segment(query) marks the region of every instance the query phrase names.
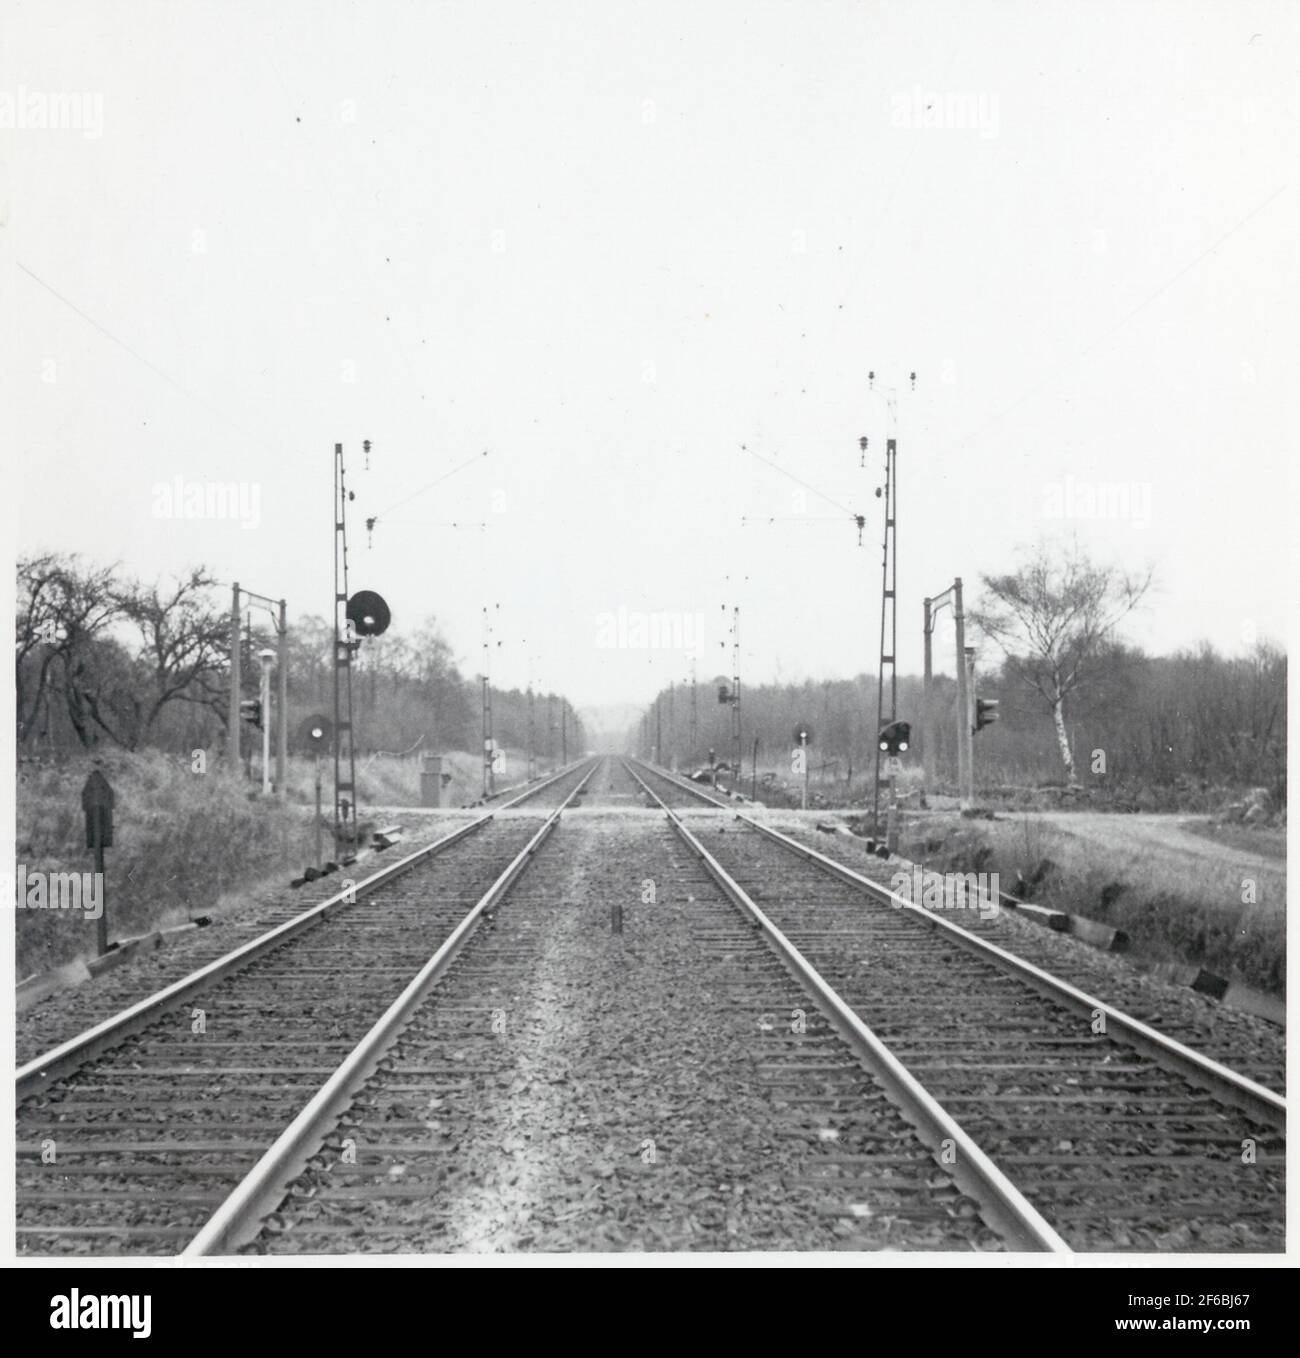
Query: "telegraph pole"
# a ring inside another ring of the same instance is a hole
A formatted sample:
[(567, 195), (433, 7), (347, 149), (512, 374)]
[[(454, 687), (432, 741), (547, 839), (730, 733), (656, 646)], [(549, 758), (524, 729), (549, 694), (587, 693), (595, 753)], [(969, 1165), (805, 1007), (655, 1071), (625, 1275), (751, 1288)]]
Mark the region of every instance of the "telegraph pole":
[[(933, 791), (937, 785), (938, 739), (934, 709), (933, 686), (933, 635), (938, 613), (944, 608), (953, 605), (957, 615), (961, 614), (961, 582), (959, 578), (942, 594), (924, 599), (924, 676), (922, 728), (923, 779), (922, 796), (923, 804), (927, 793)], [(959, 763), (963, 745), (958, 737)], [(959, 794), (962, 785), (959, 769), (958, 782)]]
[(536, 657), (532, 648), (526, 638), (521, 640), (527, 666), (526, 704), (527, 708), (527, 761), (526, 780), (531, 781), (536, 777), (539, 757), (536, 729), (536, 696), (535, 685)]
[[(889, 670), (889, 725), (897, 720), (897, 431), (897, 392), (891, 388), (886, 395), (891, 432), (886, 441), (885, 484), (883, 491), (885, 514), (882, 542), (882, 574), (877, 716), (875, 747), (875, 784), (873, 794), (873, 835), (879, 836), (879, 806), (882, 781), (880, 771), (881, 742), (879, 734), (886, 724), (884, 712), (885, 670)], [(889, 850), (895, 849), (897, 798), (896, 775), (891, 771), (888, 778), (890, 807)], [(859, 440), (865, 463), (866, 437)], [(869, 385), (873, 388), (875, 375), (873, 370), (869, 375)], [(913, 371), (909, 377), (914, 390), (916, 375)], [(891, 768), (897, 766), (891, 758)]]
[(691, 682), (691, 743), (690, 758), (692, 762), (697, 758), (698, 743), (698, 703), (696, 669), (696, 660), (692, 655)]
[(277, 665), (278, 669), (278, 714), (276, 768), (276, 788), (281, 801), (287, 800), (288, 677), (289, 662), (288, 657), (287, 611), (286, 601), (282, 599), (278, 601)]
[(527, 775), (529, 782), (536, 777), (535, 709), (535, 695), (532, 683), (530, 681), (527, 694), (528, 702), (528, 771)]
[(953, 584), (953, 602), (956, 637), (956, 663), (958, 694), (957, 706), (958, 742), (958, 776), (960, 805), (966, 810), (973, 803), (973, 750), (970, 711), (970, 687), (966, 656), (965, 633), (962, 581), (958, 576)]
[[(348, 501), (342, 443), (336, 443), (334, 453), (335, 508), (334, 517), (334, 567), (335, 589), (333, 687), (334, 705), (334, 761), (335, 779), (334, 834), (337, 852), (341, 853), (344, 845), (355, 840), (355, 751), (353, 735), (352, 658), (360, 640), (354, 640), (352, 622), (348, 615), (348, 570), (346, 528), (346, 505)], [(369, 440), (364, 444), (368, 456)]]
[(676, 741), (675, 718), (675, 681), (671, 681), (668, 693), (669, 756), (668, 766), (672, 771), (676, 772)]
[[(897, 720), (897, 688), (896, 651), (897, 627), (896, 596), (896, 463), (897, 441), (892, 437), (887, 439), (884, 490), (885, 512), (882, 546), (882, 600), (880, 620), (880, 648), (878, 674), (877, 733), (885, 727), (885, 670), (889, 669), (889, 724)], [(875, 742), (875, 786), (873, 798), (873, 834), (879, 835), (879, 809), (881, 782), (880, 761), (880, 741), (877, 735)], [(896, 778), (891, 772), (888, 778), (891, 808), (896, 800)]]
[(484, 797), (495, 795), (495, 761), (490, 674), (491, 644), (492, 629), (488, 606), (483, 607), (483, 645), (484, 653), (482, 683), (483, 792)]
[(228, 711), (227, 752), (230, 771), (237, 774), (240, 765), (241, 689), (241, 661), (242, 643), (241, 628), (240, 587), (237, 581), (232, 587), (232, 604), (230, 622), (230, 685)]
[(733, 610), (733, 658), (732, 723), (736, 754), (736, 776), (737, 790), (739, 793), (743, 759), (741, 703), (740, 656), (740, 608), (737, 604)]
[(275, 653), (268, 649), (259, 651), (259, 660), (261, 664), (259, 697), (260, 695), (262, 729), (262, 793), (265, 797), (270, 794), (270, 746), (271, 710), (270, 665), (275, 658)]
[[(251, 668), (253, 657), (251, 627), (251, 607), (246, 613), (244, 619), (245, 630), (244, 639), (250, 667)], [(254, 742), (251, 736), (244, 749), (245, 776), (249, 781), (252, 777), (253, 746)]]
[(924, 600), (923, 644), (924, 648), (923, 671), (922, 732), (923, 779), (922, 801), (924, 805), (927, 792), (933, 788), (936, 772), (936, 763), (933, 736), (932, 709), (932, 632), (933, 624), (932, 599), (927, 596)]
[(970, 805), (974, 804), (973, 773), (973, 737), (975, 730), (975, 648), (966, 646), (964, 655), (966, 674), (966, 706), (963, 711), (963, 727), (968, 745), (968, 774), (967, 795)]

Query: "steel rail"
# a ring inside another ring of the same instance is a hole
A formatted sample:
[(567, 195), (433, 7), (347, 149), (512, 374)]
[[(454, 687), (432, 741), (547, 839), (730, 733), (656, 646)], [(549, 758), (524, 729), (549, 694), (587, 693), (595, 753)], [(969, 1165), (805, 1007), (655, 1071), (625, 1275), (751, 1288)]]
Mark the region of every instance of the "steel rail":
[(1285, 1097), (1164, 1034), (1123, 1011), (1091, 995), (1056, 976), (873, 881), (850, 868), (747, 815), (737, 812), (736, 818), (770, 840), (814, 863), (817, 867), (881, 902), (921, 919), (970, 952), (1010, 972), (1050, 1000), (1093, 1021), (1103, 1017), (1106, 1035), (1121, 1041), (1267, 1125), (1284, 1130), (1286, 1118)]
[[(591, 762), (592, 766), (583, 780), (584, 785), (599, 763), (598, 759), (589, 761), (585, 758), (574, 761), (556, 772), (524, 788), (508, 800), (492, 808), (492, 811), (515, 809), (521, 804), (581, 769), (585, 763)], [(504, 789), (496, 796), (502, 796), (517, 789)]]
[[(53, 1048), (20, 1067), (15, 1074), (16, 1103), (31, 1098), (103, 1052), (120, 1044), (124, 1039), (149, 1026), (170, 1009), (179, 1007), (212, 985), (240, 971), (270, 951), (319, 924), (339, 910), (353, 904), (491, 823), (496, 812), (514, 806), (518, 797), (387, 866), (158, 991)], [(530, 797), (575, 771), (572, 765), (532, 788), (526, 795)]]
[[(678, 836), (697, 857), (726, 896), (756, 925), (780, 958), (866, 1067), (879, 1081), (936, 1154), (937, 1161), (963, 1192), (979, 1203), (985, 1223), (998, 1232), (1011, 1247), (1020, 1251), (1072, 1254), (1070, 1247), (1016, 1186), (817, 971), (641, 777), (624, 762), (632, 776), (661, 807)], [(940, 1147), (951, 1151), (954, 1160), (940, 1159)]]
[(598, 765), (597, 760), (565, 800), (548, 815), (544, 823), (374, 1025), (219, 1207), (181, 1253), (182, 1259), (231, 1254), (257, 1235), (266, 1216), (277, 1208), (292, 1180), (299, 1175), (380, 1064), (388, 1050), (470, 937), (484, 912), (502, 899), (558, 823), (562, 812), (589, 781)]
[[(640, 764), (655, 775), (667, 781), (678, 790), (692, 794), (704, 802), (719, 809), (735, 812), (734, 802), (726, 802), (703, 791), (688, 780), (683, 779), (678, 775), (669, 773), (645, 762), (619, 756), (625, 767), (637, 777), (630, 764)], [(651, 796), (656, 796), (653, 791), (647, 788)]]
[[(492, 809), (496, 810), (513, 809), (579, 769), (589, 760), (585, 756), (566, 765), (556, 772), (532, 784), (516, 784), (472, 805), (486, 805), (500, 797), (512, 792), (517, 794)], [(596, 758), (593, 762), (592, 772), (599, 762)]]
[[(841, 880), (891, 907), (910, 911), (946, 934), (961, 946), (1011, 972), (1047, 998), (1094, 1021), (1103, 1016), (1107, 1032), (1224, 1101), (1277, 1129), (1285, 1129), (1286, 1111), (1285, 1097), (1162, 1033), (1138, 1019), (1004, 949), (969, 932), (960, 925), (914, 903), (830, 857), (732, 807), (728, 807), (739, 821)], [(700, 793), (664, 771), (651, 768), (654, 774), (685, 790)]]

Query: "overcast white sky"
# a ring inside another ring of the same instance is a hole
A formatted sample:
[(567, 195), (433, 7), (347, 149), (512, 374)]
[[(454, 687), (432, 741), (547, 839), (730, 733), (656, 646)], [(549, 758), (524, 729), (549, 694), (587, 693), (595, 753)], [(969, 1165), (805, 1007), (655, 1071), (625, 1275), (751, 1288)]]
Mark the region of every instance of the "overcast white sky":
[[(682, 652), (601, 648), (598, 615), (624, 610), (720, 617), (722, 602), (742, 604), (747, 679), (829, 677), (875, 669), (881, 503), (872, 496), (887, 418), (879, 387), (899, 384), (901, 667), (919, 670), (921, 596), (1014, 564), (1014, 550), (1046, 533), (1131, 568), (1154, 563), (1160, 585), (1129, 634), (1155, 652), (1205, 639), (1238, 651), (1247, 625), (1280, 638), (1287, 621), (1297, 326), (1297, 6), (1242, 3), (973, 3), (163, 4), (6, 4), (0, 73), (12, 127), (0, 130), (6, 367), (16, 422), (18, 548), (75, 549), (148, 578), (199, 563), (310, 613), (331, 608), (331, 447), (349, 448), (357, 515), (381, 514), (372, 551), (356, 532), (353, 584), (385, 593), (400, 628), (435, 614), (470, 672), (478, 667), (481, 607), (500, 603), (503, 683), (533, 676), (582, 703), (639, 702), (689, 669)], [(257, 495), (257, 524), (158, 516), (156, 485), (238, 482)], [(1101, 482), (1136, 487), (1127, 517), (1052, 516)], [(84, 92), (82, 126), (39, 127), (41, 99)], [(384, 518), (389, 507), (483, 449), (489, 455)], [(795, 484), (741, 448), (743, 444), (820, 490), (800, 507)], [(700, 678), (730, 668), (713, 630)], [(843, 510), (869, 515), (863, 548)], [(872, 436), (871, 471), (858, 468), (861, 433)]]

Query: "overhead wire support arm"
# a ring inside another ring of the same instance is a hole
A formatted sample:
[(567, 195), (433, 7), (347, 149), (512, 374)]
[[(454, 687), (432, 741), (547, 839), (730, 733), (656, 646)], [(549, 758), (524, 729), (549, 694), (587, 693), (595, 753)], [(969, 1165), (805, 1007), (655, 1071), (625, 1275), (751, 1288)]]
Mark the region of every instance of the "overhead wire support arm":
[(847, 517), (858, 529), (858, 545), (862, 546), (862, 537), (866, 521), (865, 515), (851, 510), (803, 479), (795, 475), (777, 463), (742, 444), (741, 449), (839, 511), (839, 516), (824, 515), (818, 516), (795, 515), (743, 516), (741, 520), (742, 527), (750, 523), (763, 523), (772, 524), (779, 521), (794, 521), (806, 523), (836, 521), (840, 516)]
[[(489, 456), (487, 449), (473, 455), (420, 488), (390, 505), (380, 512), (367, 518), (365, 522), (368, 538), (376, 526), (395, 510), (402, 507), (441, 484), (480, 459)], [(456, 527), (466, 526), (487, 527), (484, 523), (463, 525), (454, 522), (449, 526)]]

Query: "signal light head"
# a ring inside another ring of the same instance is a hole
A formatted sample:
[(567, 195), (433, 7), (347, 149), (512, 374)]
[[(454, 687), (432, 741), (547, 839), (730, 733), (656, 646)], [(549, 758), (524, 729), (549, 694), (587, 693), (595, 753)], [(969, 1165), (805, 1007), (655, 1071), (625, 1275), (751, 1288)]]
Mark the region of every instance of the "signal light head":
[(301, 745), (313, 749), (325, 748), (329, 743), (332, 735), (332, 723), (322, 715), (310, 715), (300, 723), (297, 731), (298, 739)]
[(910, 723), (903, 721), (895, 721), (884, 726), (881, 730), (879, 738), (879, 749), (891, 755), (901, 754), (908, 750), (910, 742)]
[(998, 710), (999, 700), (981, 698), (977, 697), (975, 707), (975, 725), (972, 732), (976, 732), (993, 723), (999, 719)]

